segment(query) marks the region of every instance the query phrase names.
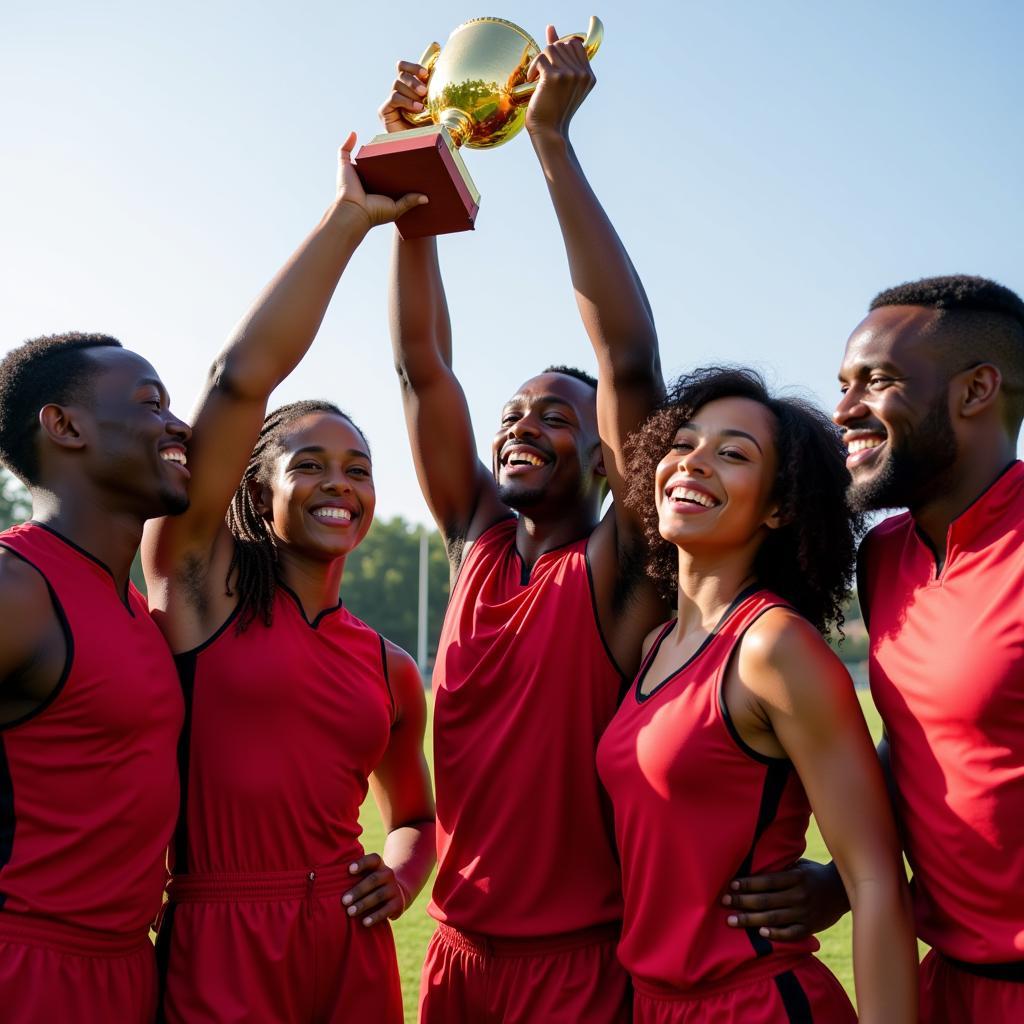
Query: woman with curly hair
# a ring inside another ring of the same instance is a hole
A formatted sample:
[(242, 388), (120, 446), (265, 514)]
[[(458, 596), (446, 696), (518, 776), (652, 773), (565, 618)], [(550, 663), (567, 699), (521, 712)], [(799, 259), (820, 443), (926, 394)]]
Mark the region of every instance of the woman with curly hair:
[[(152, 612), (173, 649), (185, 696), (186, 718), (179, 750), (183, 803), (173, 846), (174, 874), (157, 948), (165, 970), (164, 1014), (169, 1024), (236, 1021), (402, 1022), (402, 1003), (390, 920), (402, 914), (424, 883), (434, 860), (434, 806), (422, 746), (426, 714), (422, 684), (413, 659), (347, 611), (339, 597), (346, 558), (365, 536), (373, 518), (375, 498), (370, 448), (358, 427), (336, 405), (298, 401), (265, 416), (269, 395), (306, 354), (349, 258), (373, 226), (393, 221), (417, 201), (365, 194), (351, 163), (352, 135), (340, 151), (337, 195), (324, 216), (248, 313), (216, 360), (197, 406), (187, 453), (190, 505), (186, 513), (153, 522), (144, 537), (143, 556)], [(358, 809), (372, 788), (388, 833), (381, 853), (363, 851)], [(170, 457), (185, 464), (181, 445)], [(167, 396), (154, 393), (157, 409)]]
[(683, 377), (626, 448), (630, 477), (627, 500), (644, 518), (650, 549), (650, 572), (677, 606), (677, 615), (646, 638), (640, 673), (600, 742), (597, 767), (612, 802), (623, 876), (625, 915), (619, 956), (635, 981), (637, 1024), (781, 1024), (794, 1021), (845, 1022), (857, 1019), (839, 983), (813, 955), (814, 938), (776, 945), (758, 930), (729, 928), (719, 904), (731, 878), (790, 867), (802, 854), (812, 808), (844, 882), (853, 912), (853, 951), (860, 1019), (875, 1024), (911, 1024), (915, 1020), (916, 954), (900, 850), (881, 771), (849, 676), (821, 635), (841, 622), (861, 522), (844, 500), (848, 479), (838, 433), (822, 413), (798, 400), (771, 396), (758, 374), (742, 369), (707, 368)]

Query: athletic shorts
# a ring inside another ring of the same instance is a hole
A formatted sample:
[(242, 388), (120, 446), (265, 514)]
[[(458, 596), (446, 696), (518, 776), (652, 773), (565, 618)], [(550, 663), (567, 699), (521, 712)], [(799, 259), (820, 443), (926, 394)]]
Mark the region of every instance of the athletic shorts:
[[(1013, 965), (1005, 973), (1017, 973), (1019, 981), (978, 975), (963, 967), (956, 966), (933, 949), (925, 958), (920, 967), (920, 1021), (924, 1024), (963, 1024), (968, 1021), (983, 1024), (1021, 1024), (1024, 1020), (1024, 963)], [(987, 968), (996, 974), (999, 969)]]
[(105, 936), (63, 924), (0, 914), (0, 1020), (7, 1022), (52, 1022), (73, 1021), (77, 1024), (153, 1024), (157, 1007), (157, 979), (153, 947), (147, 934), (129, 939)]
[(621, 928), (616, 924), (556, 936), (522, 939), (491, 939), (439, 924), (428, 947), (420, 987), (420, 1024), (628, 1024), (632, 1020), (630, 980), (614, 955)]
[(311, 1020), (323, 1024), (403, 1024), (401, 991), (392, 932), (388, 921), (367, 927), (348, 915), (340, 897), (356, 883), (346, 865), (306, 872), (187, 876), (175, 877), (169, 890), (171, 898), (161, 925), (158, 948), (164, 985), (163, 1008), (167, 1024), (308, 1024)]
[(857, 1017), (850, 1001), (840, 983), (822, 963), (812, 956), (802, 956), (788, 963), (767, 963), (743, 972), (743, 980), (727, 980), (686, 994), (656, 991), (636, 980), (634, 1016), (635, 1024), (812, 1024), (856, 1024)]

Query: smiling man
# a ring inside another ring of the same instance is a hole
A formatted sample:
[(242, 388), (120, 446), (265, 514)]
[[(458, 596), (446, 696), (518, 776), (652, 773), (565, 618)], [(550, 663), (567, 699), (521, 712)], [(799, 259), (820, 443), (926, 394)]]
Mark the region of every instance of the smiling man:
[(879, 752), (890, 769), (896, 807), (912, 869), (917, 932), (933, 949), (921, 967), (921, 1020), (930, 1024), (1007, 1024), (1024, 1020), (1024, 465), (1014, 458), (1024, 407), (1024, 303), (1011, 291), (986, 279), (956, 276), (922, 280), (881, 293), (848, 341), (840, 374), (843, 396), (834, 415), (848, 443), (852, 501), (862, 509), (908, 508), (875, 528), (862, 544), (858, 590), (870, 635), (870, 686), (887, 731)]
[(166, 391), (150, 364), (105, 335), (69, 334), (29, 340), (0, 361), (0, 461), (29, 487), (34, 519), (0, 534), (0, 1004), (4, 1020), (142, 1024), (154, 1018), (157, 992), (154, 956), (147, 932), (159, 909), (166, 875), (165, 852), (177, 813), (178, 789), (175, 755), (183, 708), (173, 660), (141, 597), (128, 578), (146, 519), (181, 512), (187, 507), (185, 449), (191, 430), (169, 412)]
[[(643, 585), (640, 525), (617, 502), (602, 520), (599, 509), (608, 484), (619, 493), (622, 441), (662, 396), (662, 384), (654, 322), (628, 256), (588, 184), (568, 142), (568, 123), (595, 81), (579, 39), (555, 44), (552, 30), (538, 64), (540, 83), (528, 110), (527, 125), (559, 219), (580, 311), (598, 357), (601, 382), (568, 367), (553, 367), (521, 384), (502, 409), (488, 468), (478, 460), (465, 397), (452, 369), (450, 327), (433, 239), (396, 240), (392, 300), (392, 333), (418, 479), (449, 550), (453, 587), (434, 670), (434, 742), (439, 868), (429, 912), (438, 921), (421, 982), (420, 1020), (428, 1024), (562, 1022), (617, 1024), (631, 1020), (629, 981), (615, 954), (622, 912), (618, 863), (594, 760), (597, 741), (615, 711), (625, 676), (636, 668), (643, 637), (664, 613)], [(382, 115), (387, 127), (402, 128), (398, 107), (412, 108), (423, 91), (424, 69), (404, 62)]]

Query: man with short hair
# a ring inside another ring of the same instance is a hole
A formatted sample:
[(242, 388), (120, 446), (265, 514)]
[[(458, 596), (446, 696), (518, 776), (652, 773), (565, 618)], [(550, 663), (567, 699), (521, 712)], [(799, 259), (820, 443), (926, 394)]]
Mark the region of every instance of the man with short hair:
[[(597, 741), (614, 712), (624, 683), (636, 668), (643, 637), (665, 613), (642, 583), (642, 530), (618, 501), (602, 520), (600, 510), (607, 483), (619, 492), (624, 436), (643, 421), (663, 392), (654, 321), (627, 254), (585, 179), (568, 141), (568, 123), (595, 81), (579, 39), (559, 43), (549, 27), (548, 46), (537, 60), (539, 82), (526, 122), (562, 229), (578, 303), (599, 361), (600, 379), (557, 365), (521, 385), (502, 410), (489, 470), (478, 461), (464, 393), (452, 371), (450, 330), (434, 239), (397, 240), (393, 272), (392, 330), (409, 431), (420, 484), (448, 547), (453, 585), (435, 667), (435, 744), (439, 869), (429, 913), (439, 921), (423, 973), (419, 1019), (427, 1024), (483, 1021), (614, 1024), (631, 1020), (629, 980), (614, 954), (622, 917), (619, 870), (594, 760)], [(415, 109), (426, 72), (405, 62), (382, 114), (387, 126), (402, 127), (397, 108)]]
[(980, 277), (953, 276), (922, 280), (880, 293), (848, 342), (840, 374), (843, 396), (834, 414), (848, 444), (852, 502), (863, 509), (908, 508), (873, 529), (861, 546), (858, 593), (870, 636), (870, 686), (886, 730), (878, 752), (890, 770), (896, 808), (912, 870), (917, 932), (932, 948), (921, 970), (921, 1020), (931, 1024), (1016, 1024), (1024, 1019), (1024, 465), (1014, 457), (1024, 408), (1024, 302), (1010, 290)]
[(187, 508), (186, 447), (191, 430), (169, 411), (166, 391), (150, 364), (106, 335), (73, 333), (30, 340), (0, 360), (0, 461), (26, 484), (32, 498), (33, 520), (0, 533), (0, 1016), (6, 1020), (146, 1024), (156, 1015), (157, 983), (149, 927), (159, 911), (166, 874), (166, 849), (178, 809), (176, 748), (184, 711), (171, 654), (128, 575), (146, 520)]

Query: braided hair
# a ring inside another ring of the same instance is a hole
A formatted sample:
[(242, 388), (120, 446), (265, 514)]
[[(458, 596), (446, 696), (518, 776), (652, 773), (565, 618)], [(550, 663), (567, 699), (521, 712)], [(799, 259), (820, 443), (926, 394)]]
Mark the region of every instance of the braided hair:
[(326, 401), (306, 400), (285, 405), (267, 415), (241, 480), (226, 513), (226, 524), (234, 539), (234, 549), (225, 582), (226, 595), (240, 597), (236, 630), (241, 634), (258, 616), (268, 627), (272, 621), (272, 612), (278, 579), (278, 556), (275, 536), (266, 519), (257, 510), (253, 494), (255, 484), (268, 483), (275, 458), (283, 450), (287, 428), (296, 421), (312, 414), (321, 413), (333, 414), (344, 419), (366, 440), (365, 435), (349, 416), (335, 405)]

